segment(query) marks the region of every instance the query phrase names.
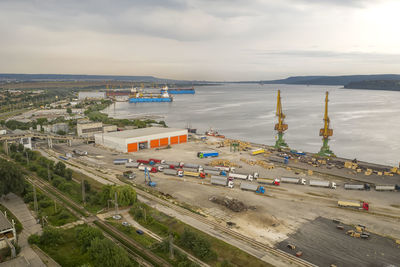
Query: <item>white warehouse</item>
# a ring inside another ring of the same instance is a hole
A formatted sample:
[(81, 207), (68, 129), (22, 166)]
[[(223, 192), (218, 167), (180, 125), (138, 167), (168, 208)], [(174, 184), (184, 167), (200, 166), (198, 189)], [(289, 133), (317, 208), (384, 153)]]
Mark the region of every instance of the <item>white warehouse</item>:
[(151, 127), (153, 128), (145, 128), (130, 130), (106, 133), (101, 133), (95, 134), (95, 143), (122, 152), (136, 152), (139, 150), (150, 148), (164, 147), (165, 146), (178, 144), (187, 142), (188, 133), (187, 129), (167, 128)]

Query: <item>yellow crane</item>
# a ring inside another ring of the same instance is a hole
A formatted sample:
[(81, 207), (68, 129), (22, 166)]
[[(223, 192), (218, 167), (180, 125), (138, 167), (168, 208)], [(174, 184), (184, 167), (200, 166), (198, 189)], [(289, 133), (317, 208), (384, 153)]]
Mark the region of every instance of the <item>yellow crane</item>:
[(324, 120), (324, 128), (321, 128), (320, 131), (319, 135), (323, 137), (323, 144), (318, 154), (321, 156), (335, 156), (333, 152), (330, 149), (328, 144), (329, 138), (329, 137), (333, 135), (333, 129), (330, 129), (330, 120), (328, 114), (328, 96), (329, 94), (327, 90), (326, 94), (325, 103), (325, 112), (323, 122)]
[(284, 140), (283, 138), (284, 130), (285, 132), (288, 128), (288, 125), (284, 123), (285, 116), (282, 110), (282, 105), (281, 101), (280, 90), (278, 90), (277, 103), (276, 115), (278, 118), (278, 122), (279, 123), (275, 124), (275, 130), (276, 130), (278, 134), (277, 139), (275, 144), (275, 148), (280, 149), (278, 148), (284, 147), (288, 147), (288, 146)]

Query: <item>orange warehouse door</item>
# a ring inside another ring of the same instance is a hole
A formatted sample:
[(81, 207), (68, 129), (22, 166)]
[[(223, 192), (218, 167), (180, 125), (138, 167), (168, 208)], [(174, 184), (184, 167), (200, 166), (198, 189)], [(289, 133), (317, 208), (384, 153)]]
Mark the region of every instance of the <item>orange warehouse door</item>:
[(151, 140), (150, 143), (150, 147), (153, 148), (159, 147), (159, 139), (154, 139), (156, 140)]
[(179, 143), (183, 143), (187, 142), (187, 135), (183, 135), (179, 136)]
[(160, 141), (160, 146), (167, 146), (168, 144), (168, 138), (161, 138)]
[(170, 144), (178, 144), (179, 140), (178, 138), (180, 137), (177, 136), (172, 136), (174, 137), (170, 137)]
[(137, 143), (131, 143), (127, 145), (127, 151), (130, 152), (136, 152), (138, 148), (138, 147)]

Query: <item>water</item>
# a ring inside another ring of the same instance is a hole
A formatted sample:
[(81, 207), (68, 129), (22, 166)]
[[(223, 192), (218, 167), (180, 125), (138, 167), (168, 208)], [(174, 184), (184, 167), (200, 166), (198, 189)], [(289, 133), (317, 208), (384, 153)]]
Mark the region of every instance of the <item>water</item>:
[(291, 148), (312, 152), (318, 152), (322, 143), (318, 130), (323, 127), (323, 119), (325, 91), (329, 90), (329, 114), (333, 135), (330, 141), (331, 150), (338, 156), (397, 166), (400, 160), (400, 119), (400, 92), (390, 91), (356, 90), (343, 89), (337, 86), (274, 85), (238, 84), (227, 84), (219, 86), (212, 86), (196, 87), (196, 95), (177, 95), (172, 103), (143, 103), (133, 104), (121, 102), (105, 110), (110, 116), (117, 118), (130, 118), (146, 114), (163, 117), (169, 127), (185, 127), (189, 124), (199, 132), (203, 132), (211, 127), (227, 137), (272, 145), (275, 141), (274, 125), (277, 120), (275, 116), (277, 88), (281, 90), (283, 109), (289, 128), (285, 135), (285, 139)]

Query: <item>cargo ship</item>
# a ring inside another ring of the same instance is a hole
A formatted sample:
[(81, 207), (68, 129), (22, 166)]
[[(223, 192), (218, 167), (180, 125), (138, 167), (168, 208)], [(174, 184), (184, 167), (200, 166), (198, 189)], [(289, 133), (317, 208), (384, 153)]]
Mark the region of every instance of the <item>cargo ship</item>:
[(191, 88), (170, 88), (170, 89), (167, 87), (165, 87), (161, 89), (161, 92), (165, 92), (163, 91), (167, 90), (169, 94), (195, 94), (195, 91), (193, 87)]
[(168, 90), (164, 90), (161, 95), (156, 96), (152, 96), (151, 94), (148, 96), (143, 96), (143, 94), (139, 92), (134, 94), (133, 97), (129, 98), (129, 103), (135, 103), (154, 102), (172, 102), (173, 100), (173, 98), (169, 95)]

